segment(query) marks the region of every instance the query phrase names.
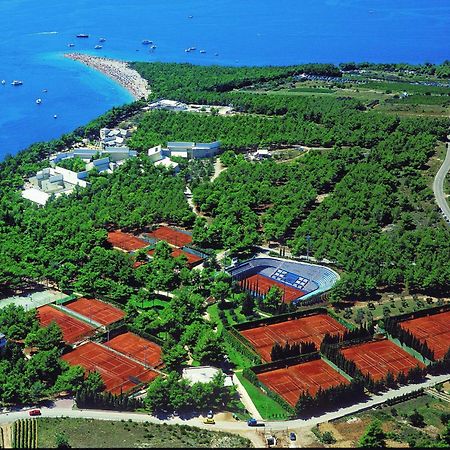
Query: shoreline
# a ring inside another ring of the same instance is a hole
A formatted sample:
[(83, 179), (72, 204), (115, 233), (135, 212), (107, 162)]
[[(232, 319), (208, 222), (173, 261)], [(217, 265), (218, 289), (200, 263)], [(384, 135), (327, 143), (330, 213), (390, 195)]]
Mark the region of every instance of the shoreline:
[(126, 62), (114, 59), (103, 57), (94, 56), (78, 53), (65, 53), (64, 57), (81, 63), (100, 72), (119, 84), (131, 94), (135, 100), (146, 99), (150, 92), (150, 88), (148, 82), (135, 70), (130, 68)]

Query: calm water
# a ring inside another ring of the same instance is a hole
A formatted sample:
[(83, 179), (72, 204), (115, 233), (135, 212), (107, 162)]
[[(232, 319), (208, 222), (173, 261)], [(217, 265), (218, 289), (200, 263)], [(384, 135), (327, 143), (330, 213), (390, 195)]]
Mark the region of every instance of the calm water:
[[(7, 84), (0, 86), (0, 161), (8, 153), (13, 154), (33, 142), (46, 140), (72, 130), (114, 106), (131, 101), (129, 94), (113, 82), (85, 67), (63, 58), (64, 51), (80, 51), (128, 60), (163, 61), (231, 65), (282, 65), (307, 62), (328, 62), (357, 61), (422, 63), (428, 61), (438, 63), (450, 57), (448, 38), (450, 34), (450, 3), (446, 0), (346, 0), (216, 0), (212, 1), (200, 0), (71, 0), (0, 0), (0, 28), (2, 35), (0, 46), (0, 80), (5, 79)], [(152, 52), (140, 42), (145, 38), (154, 41), (158, 48)], [(106, 39), (101, 50), (93, 50), (101, 36)], [(90, 39), (75, 39), (77, 33), (89, 33)], [(22, 80), (23, 86), (13, 87), (10, 82), (15, 79)], [(185, 53), (186, 47), (197, 47), (195, 52)], [(66, 46), (71, 42), (76, 45), (72, 50)], [(39, 106), (34, 102), (37, 98), (43, 99)]]

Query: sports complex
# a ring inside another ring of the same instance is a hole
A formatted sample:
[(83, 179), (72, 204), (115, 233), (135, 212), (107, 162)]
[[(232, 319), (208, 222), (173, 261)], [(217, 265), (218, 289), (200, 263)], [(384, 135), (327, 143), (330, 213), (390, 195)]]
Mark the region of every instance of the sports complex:
[[(145, 249), (148, 256), (153, 257), (155, 246), (159, 241), (163, 241), (169, 244), (173, 248), (171, 256), (175, 258), (182, 255), (186, 257), (188, 263), (188, 267), (192, 268), (202, 263), (207, 256), (206, 254), (190, 247), (192, 243), (192, 236), (190, 232), (183, 230), (166, 226), (161, 226), (150, 233), (142, 233), (138, 236), (118, 230), (108, 232), (108, 236), (107, 240), (112, 247), (130, 253), (134, 253), (138, 250)], [(145, 262), (139, 260), (134, 267), (138, 267)]]
[(257, 257), (252, 259), (245, 261), (235, 266), (228, 267), (227, 270), (233, 279), (237, 280), (244, 289), (250, 292), (255, 296), (264, 296), (272, 286), (278, 286), (281, 290), (283, 294), (283, 300), (287, 303), (295, 303), (326, 291), (332, 288), (339, 278), (339, 275), (331, 269), (323, 266), (271, 257)]

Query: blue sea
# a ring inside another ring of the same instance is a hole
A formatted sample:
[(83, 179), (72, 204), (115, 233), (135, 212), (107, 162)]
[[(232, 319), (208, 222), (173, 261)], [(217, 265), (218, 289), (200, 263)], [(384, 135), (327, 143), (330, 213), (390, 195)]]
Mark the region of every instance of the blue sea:
[[(0, 161), (8, 154), (14, 154), (36, 141), (44, 141), (72, 130), (111, 108), (132, 101), (131, 96), (114, 82), (86, 67), (63, 57), (65, 52), (76, 51), (133, 61), (191, 62), (197, 64), (241, 65), (282, 65), (310, 62), (325, 62), (362, 61), (381, 62), (440, 63), (449, 58), (450, 4), (447, 0), (202, 0), (71, 0), (0, 0), (0, 79), (7, 82), (0, 86)], [(153, 51), (140, 43), (145, 39), (152, 40), (158, 48)], [(99, 38), (106, 38), (102, 49), (94, 50)], [(23, 81), (23, 85), (15, 87), (10, 84), (14, 79)], [(78, 33), (90, 34), (88, 39), (76, 39)], [(185, 53), (186, 47), (197, 47), (196, 51)], [(36, 104), (36, 98), (42, 98), (42, 104)], [(76, 47), (68, 48), (68, 43), (74, 43)]]

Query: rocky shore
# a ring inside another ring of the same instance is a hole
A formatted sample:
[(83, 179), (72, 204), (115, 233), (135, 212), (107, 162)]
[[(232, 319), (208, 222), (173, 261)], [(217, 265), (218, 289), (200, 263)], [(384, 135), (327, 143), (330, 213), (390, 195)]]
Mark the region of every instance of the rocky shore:
[(106, 58), (77, 53), (70, 53), (63, 56), (73, 60), (78, 61), (90, 67), (99, 71), (112, 79), (128, 90), (135, 99), (147, 98), (149, 91), (149, 84), (138, 72), (130, 68), (127, 63), (122, 61)]

